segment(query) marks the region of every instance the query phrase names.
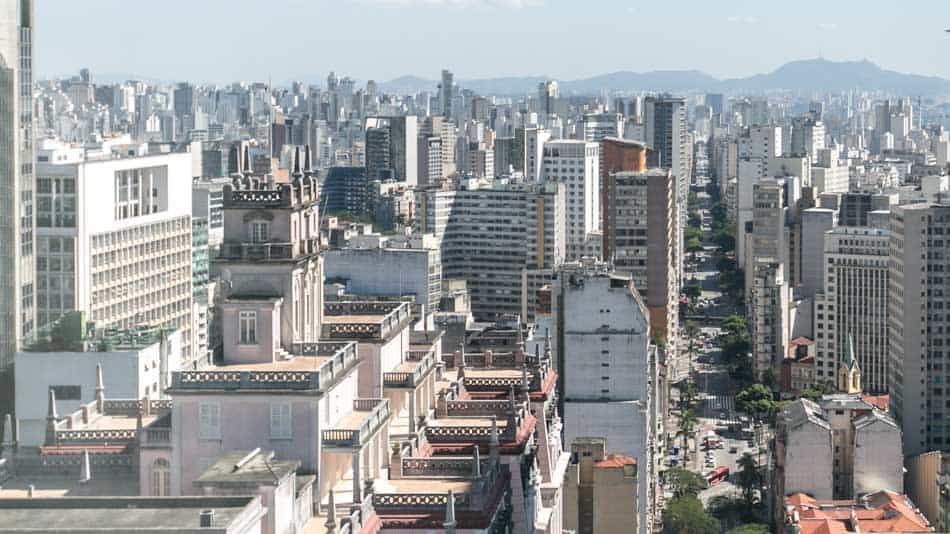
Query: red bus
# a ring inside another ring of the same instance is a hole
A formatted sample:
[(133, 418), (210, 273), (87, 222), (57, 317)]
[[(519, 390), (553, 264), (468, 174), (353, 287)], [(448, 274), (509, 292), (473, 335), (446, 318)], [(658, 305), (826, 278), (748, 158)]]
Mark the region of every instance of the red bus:
[(720, 482), (729, 478), (729, 468), (725, 466), (721, 466), (707, 474), (706, 479), (709, 485), (712, 486), (717, 484)]

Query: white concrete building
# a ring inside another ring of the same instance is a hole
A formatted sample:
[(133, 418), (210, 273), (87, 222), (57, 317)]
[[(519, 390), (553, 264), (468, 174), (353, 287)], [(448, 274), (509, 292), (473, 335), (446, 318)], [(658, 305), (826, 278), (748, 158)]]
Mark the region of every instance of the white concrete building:
[(647, 311), (629, 277), (610, 274), (603, 265), (586, 267), (577, 265), (560, 271), (554, 288), (555, 320), (558, 328), (559, 372), (563, 384), (565, 440), (573, 443), (576, 438), (593, 437), (606, 438), (609, 452), (637, 458), (641, 532), (648, 532), (654, 513), (653, 484), (656, 474), (656, 435), (662, 431), (662, 416), (659, 410), (657, 348), (650, 343), (650, 329)]
[(560, 182), (565, 184), (565, 209), (566, 259), (572, 262), (584, 255), (585, 245), (592, 233), (600, 229), (601, 222), (600, 205), (600, 149), (598, 143), (572, 140), (550, 141), (544, 145), (542, 169), (542, 181)]
[(39, 319), (44, 325), (68, 310), (82, 310), (99, 327), (129, 328), (148, 326), (180, 329), (183, 335), (183, 365), (192, 358), (192, 201), (191, 157), (186, 153), (148, 154), (142, 146), (126, 150), (113, 149), (113, 154), (88, 155), (68, 146), (46, 145), (39, 152), (41, 161), (37, 168), (37, 251), (36, 264)]
[(442, 274), (441, 255), (439, 247), (431, 235), (429, 241), (425, 247), (398, 248), (386, 245), (375, 248), (348, 248), (327, 250), (324, 255), (324, 268), (327, 281), (340, 281), (345, 283), (347, 293), (354, 295), (392, 297), (411, 295), (415, 297), (415, 302), (425, 306), (428, 311), (438, 307), (441, 296)]
[[(76, 347), (56, 346), (52, 344), (28, 346), (16, 354), (15, 373), (17, 383), (15, 409), (20, 424), (19, 429), (21, 446), (37, 447), (43, 444), (47, 425), (48, 392), (51, 388), (55, 395), (57, 413), (70, 414), (97, 398), (97, 368), (101, 368), (102, 385), (110, 398), (129, 399), (141, 399), (147, 396), (153, 400), (165, 398), (164, 389), (171, 384), (171, 373), (179, 370), (182, 346), (182, 336), (180, 331), (165, 333), (155, 330), (118, 332), (113, 334), (99, 332)], [(67, 350), (80, 347), (84, 350)]]

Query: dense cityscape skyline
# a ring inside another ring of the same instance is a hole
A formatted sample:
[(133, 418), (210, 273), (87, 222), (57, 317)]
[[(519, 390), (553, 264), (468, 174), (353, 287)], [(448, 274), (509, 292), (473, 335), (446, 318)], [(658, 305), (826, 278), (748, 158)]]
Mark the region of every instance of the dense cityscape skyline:
[(945, 65), (950, 4), (801, 1), (789, 7), (748, 0), (660, 2), (540, 0), (171, 0), (163, 2), (0, 0), (0, 534), (48, 533), (293, 534), (912, 534), (950, 532), (950, 65)]

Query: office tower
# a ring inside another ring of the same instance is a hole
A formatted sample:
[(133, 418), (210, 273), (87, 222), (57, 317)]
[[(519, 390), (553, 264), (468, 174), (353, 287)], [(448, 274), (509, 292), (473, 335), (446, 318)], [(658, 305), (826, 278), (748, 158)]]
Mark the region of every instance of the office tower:
[(367, 176), (372, 180), (388, 180), (392, 179), (392, 174), (391, 137), (389, 128), (385, 127), (367, 127), (365, 137), (365, 160)]
[(645, 101), (644, 121), (647, 147), (653, 150), (648, 155), (648, 159), (652, 156), (655, 161), (648, 161), (650, 166), (671, 169), (677, 182), (677, 197), (678, 223), (676, 233), (676, 273), (679, 278), (683, 271), (683, 240), (687, 219), (687, 203), (692, 167), (692, 148), (688, 132), (686, 100), (682, 98), (660, 97), (647, 97)]
[[(429, 116), (420, 124), (418, 129), (421, 143), (423, 138), (427, 138), (438, 137), (441, 147), (441, 179), (448, 178), (456, 174), (456, 160), (455, 152), (457, 139), (456, 138), (455, 126), (453, 122), (445, 117), (437, 116)], [(422, 161), (420, 158), (418, 166), (422, 167)], [(434, 157), (434, 153), (430, 153), (430, 157)], [(429, 171), (433, 169), (430, 163)]]
[(539, 111), (540, 118), (542, 125), (547, 125), (550, 116), (557, 113), (556, 106), (560, 95), (557, 81), (546, 81), (539, 83), (538, 87)]
[(613, 224), (616, 207), (616, 185), (611, 179), (611, 175), (620, 172), (641, 172), (646, 170), (646, 158), (647, 150), (644, 144), (638, 142), (612, 138), (606, 138), (601, 143), (600, 181), (601, 185), (601, 212), (603, 217), (602, 228), (604, 233), (602, 251), (602, 256), (605, 261), (610, 262), (613, 252), (613, 245), (606, 233)]
[(947, 264), (945, 236), (950, 235), (950, 204), (919, 203), (891, 207), (888, 309), (889, 317), (889, 390), (891, 397), (891, 412), (903, 430), (904, 455), (913, 456), (929, 450), (950, 450), (950, 426), (946, 425), (949, 410), (944, 398), (948, 357), (946, 336), (950, 330), (944, 300), (950, 292), (950, 278), (944, 276)]
[(823, 122), (809, 117), (797, 118), (792, 121), (791, 154), (803, 155), (807, 156), (813, 162), (817, 161), (820, 149), (826, 148), (825, 131), (825, 126)]
[(662, 431), (662, 413), (660, 409), (658, 350), (650, 341), (651, 330), (646, 308), (629, 277), (613, 273), (604, 265), (567, 264), (558, 273), (553, 290), (552, 300), (559, 339), (558, 371), (563, 380), (564, 442), (573, 443), (579, 438), (594, 437), (606, 439), (607, 452), (636, 458), (638, 466), (638, 494), (640, 505), (640, 532), (649, 532), (655, 510), (653, 491), (656, 469), (654, 454), (657, 431)]
[(433, 233), (441, 242), (443, 279), (465, 279), (471, 296), (471, 309), (477, 319), (492, 320), (506, 314), (517, 314), (529, 321), (533, 319), (537, 302), (537, 289), (550, 280), (554, 269), (563, 262), (565, 247), (564, 219), (565, 193), (563, 184), (504, 184), (496, 182), (488, 186), (461, 190), (419, 189), (416, 198), (416, 229), (424, 233)]
[(769, 161), (782, 155), (782, 127), (771, 125), (757, 125), (748, 128), (738, 139), (738, 157), (742, 159), (758, 159), (766, 167)]
[(467, 145), (466, 156), (466, 166), (465, 170), (467, 174), (475, 178), (493, 178), (495, 169), (494, 160), (494, 151), (487, 147), (486, 143), (480, 142), (471, 142)]
[[(7, 371), (12, 363), (21, 338), (37, 327), (35, 314), (34, 173), (35, 159), (32, 91), (33, 85), (33, 0), (0, 0), (0, 303), (0, 318), (4, 327), (0, 329), (0, 373)], [(0, 394), (0, 401), (7, 396)]]
[(321, 191), (321, 201), (326, 214), (340, 215), (347, 214), (353, 216), (363, 215), (371, 213), (372, 185), (368, 177), (367, 169), (363, 167), (331, 167), (327, 172)]
[(781, 363), (785, 357), (790, 339), (789, 306), (791, 295), (783, 263), (771, 257), (756, 257), (748, 267), (752, 272), (750, 286), (747, 292), (752, 347), (753, 373), (757, 381), (762, 381), (770, 372), (774, 378), (779, 376)]
[(714, 114), (722, 115), (724, 111), (724, 97), (720, 92), (715, 94), (705, 94), (705, 102), (707, 106), (709, 106)]
[(37, 166), (37, 253), (36, 258), (37, 316), (44, 325), (69, 310), (80, 310), (99, 327), (112, 327), (124, 330), (147, 326), (182, 330), (182, 367), (204, 355), (192, 353), (192, 208), (190, 156), (185, 153), (115, 158), (85, 158), (82, 149), (61, 146), (41, 152), (46, 161)]
[(400, 182), (405, 182), (411, 186), (416, 185), (418, 178), (418, 169), (417, 165), (418, 151), (417, 145), (419, 140), (417, 120), (416, 116), (402, 116), (400, 117), (372, 118), (367, 120), (366, 129), (366, 147), (368, 176), (372, 179), (384, 180), (389, 179)]
[(852, 347), (862, 374), (863, 390), (869, 393), (882, 394), (888, 393), (888, 275), (889, 231), (885, 229), (861, 227), (839, 227), (825, 233), (823, 243), (824, 285), (821, 292), (815, 296), (816, 370), (816, 382), (834, 381), (842, 356)]
[(192, 85), (183, 82), (178, 84), (173, 91), (173, 111), (179, 116), (194, 115), (195, 107), (195, 89)]
[(584, 253), (591, 234), (600, 229), (600, 157), (599, 144), (575, 140), (559, 140), (546, 143), (543, 150), (542, 180), (546, 182), (560, 182), (565, 184), (566, 194), (566, 257), (568, 261), (578, 260)]
[(606, 249), (610, 250), (610, 256), (604, 258), (619, 272), (629, 275), (648, 308), (651, 327), (656, 339), (667, 340), (675, 330), (678, 318), (678, 288), (675, 272), (675, 230), (676, 226), (675, 179), (670, 171), (665, 169), (652, 169), (644, 172), (618, 172), (610, 175), (610, 189), (614, 199), (611, 203), (610, 225), (603, 232)]
[(439, 87), (440, 91), (440, 105), (443, 117), (450, 119), (453, 119), (453, 111), (452, 106), (454, 95), (454, 78), (453, 73), (448, 70), (442, 70), (441, 79), (441, 83)]
[(543, 151), (544, 144), (550, 139), (551, 135), (550, 131), (538, 126), (531, 126), (516, 131), (516, 137), (524, 137), (525, 156), (524, 160), (525, 166), (524, 168), (525, 180), (529, 182), (538, 182), (541, 178)]
[(602, 114), (588, 114), (584, 116), (583, 123), (583, 140), (591, 142), (599, 142), (608, 137), (615, 138), (624, 138), (624, 125), (623, 116), (618, 113), (604, 113)]
[(420, 134), (418, 142), (418, 185), (423, 186), (440, 182), (443, 178), (443, 142), (441, 137), (437, 136), (428, 136)]
[(801, 212), (799, 231), (801, 244), (801, 282), (799, 291), (803, 297), (812, 297), (817, 293), (821, 292), (824, 286), (825, 270), (824, 258), (825, 242), (824, 234), (838, 225), (837, 211), (826, 208), (809, 208)]

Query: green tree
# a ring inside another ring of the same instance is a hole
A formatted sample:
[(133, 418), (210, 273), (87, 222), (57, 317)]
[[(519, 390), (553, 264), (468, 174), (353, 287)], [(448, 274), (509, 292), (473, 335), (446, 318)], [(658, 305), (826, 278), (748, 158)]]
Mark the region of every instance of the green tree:
[(739, 337), (744, 336), (748, 336), (748, 327), (745, 318), (739, 315), (732, 315), (722, 320), (721, 327), (727, 334)]
[(764, 475), (754, 456), (750, 454), (745, 454), (737, 460), (738, 472), (736, 476), (736, 483), (742, 490), (744, 500), (750, 505), (754, 503), (755, 491), (760, 488), (764, 481)]
[(694, 408), (698, 394), (698, 389), (696, 383), (691, 380), (685, 380), (680, 388), (680, 403), (684, 412), (692, 410)]
[(758, 523), (751, 523), (742, 525), (727, 531), (727, 534), (770, 534), (771, 530), (768, 526)]
[(695, 301), (700, 297), (702, 293), (702, 289), (701, 285), (697, 282), (684, 285), (682, 289), (684, 296), (688, 297), (691, 301)]
[(698, 422), (698, 418), (693, 409), (689, 408), (682, 413), (679, 419), (679, 434), (683, 436), (683, 444), (684, 442), (683, 453), (684, 461), (689, 458), (688, 438), (694, 434)]
[(801, 396), (818, 403), (824, 395), (832, 394), (837, 391), (835, 385), (829, 381), (823, 381), (813, 385), (803, 392)]
[(777, 405), (770, 390), (765, 385), (757, 383), (739, 392), (735, 398), (735, 406), (740, 411), (754, 416), (758, 418), (771, 417), (775, 412)]
[(703, 250), (703, 246), (702, 245), (701, 240), (694, 237), (694, 238), (687, 240), (685, 247), (687, 252), (694, 253), (699, 252)]
[(720, 534), (720, 528), (719, 521), (705, 512), (701, 502), (694, 496), (671, 500), (662, 513), (663, 525), (663, 534)]
[(746, 524), (753, 523), (757, 520), (756, 510), (748, 505), (743, 499), (734, 497), (730, 495), (719, 495), (710, 499), (707, 505), (707, 512), (718, 519), (723, 529), (736, 528)]
[(665, 473), (666, 487), (672, 490), (675, 499), (686, 497), (697, 497), (700, 492), (706, 488), (708, 484), (704, 478), (699, 474), (684, 468), (671, 468)]
[(687, 220), (689, 226), (697, 228), (701, 226), (702, 219), (700, 214), (698, 210), (691, 210), (688, 214), (688, 222)]

